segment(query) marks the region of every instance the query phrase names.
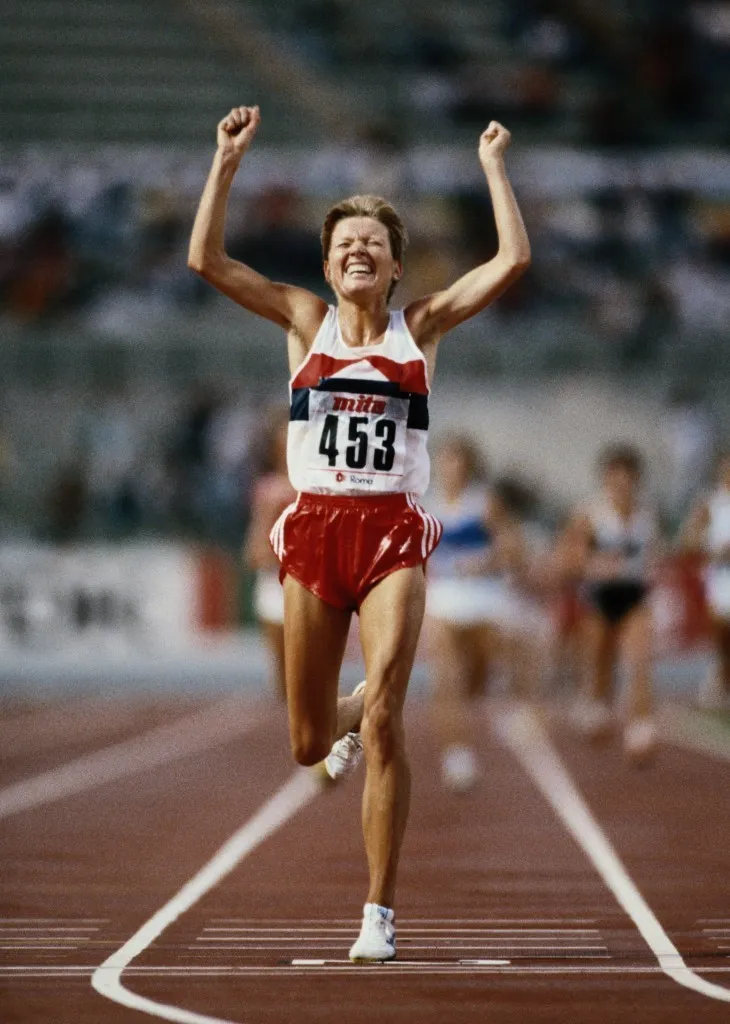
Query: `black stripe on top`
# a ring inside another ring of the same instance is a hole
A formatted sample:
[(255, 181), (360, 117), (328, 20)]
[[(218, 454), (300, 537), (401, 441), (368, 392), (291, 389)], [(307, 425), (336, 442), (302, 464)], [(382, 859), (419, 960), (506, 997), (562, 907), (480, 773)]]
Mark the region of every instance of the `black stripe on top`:
[(331, 379), (321, 380), (317, 388), (302, 387), (292, 389), (290, 412), (290, 421), (309, 421), (309, 398), (310, 390), (332, 392), (351, 393), (406, 398), (409, 402), (408, 409), (407, 428), (428, 431), (429, 422), (428, 395), (401, 391), (398, 383), (365, 380), (361, 381), (346, 380), (338, 381)]

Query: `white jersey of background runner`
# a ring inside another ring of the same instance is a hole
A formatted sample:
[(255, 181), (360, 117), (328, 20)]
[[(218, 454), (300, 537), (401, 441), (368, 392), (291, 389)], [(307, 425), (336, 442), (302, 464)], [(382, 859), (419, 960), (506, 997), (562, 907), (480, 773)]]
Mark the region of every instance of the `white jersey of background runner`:
[(396, 493), (424, 494), (429, 484), (430, 466), (427, 448), (429, 390), (426, 362), (408, 329), (402, 309), (391, 311), (385, 336), (380, 344), (355, 348), (348, 346), (343, 340), (336, 307), (330, 306), (308, 355), (289, 382), (291, 407), (287, 456), (290, 481), (297, 490), (316, 494), (361, 495)]
[(730, 618), (730, 561), (725, 553), (730, 549), (730, 491), (719, 487), (708, 499), (708, 507), (709, 519), (707, 535), (707, 545), (710, 561), (706, 574), (707, 600), (714, 614), (721, 618)]

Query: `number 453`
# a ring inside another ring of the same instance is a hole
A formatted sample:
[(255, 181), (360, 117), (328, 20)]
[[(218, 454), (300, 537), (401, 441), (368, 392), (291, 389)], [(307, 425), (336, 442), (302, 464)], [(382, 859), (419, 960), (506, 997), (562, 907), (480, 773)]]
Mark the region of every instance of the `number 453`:
[[(347, 433), (348, 444), (344, 451), (346, 467), (353, 469), (364, 469), (368, 463), (369, 437), (367, 430), (363, 429), (369, 422), (369, 417), (349, 417)], [(393, 419), (379, 418), (374, 425), (374, 436), (381, 444), (373, 446), (373, 468), (377, 471), (389, 472), (393, 467), (396, 453), (395, 442), (397, 425)], [(319, 453), (327, 458), (329, 466), (335, 467), (341, 451), (338, 447), (338, 434), (341, 418), (331, 413), (326, 415), (319, 445)]]

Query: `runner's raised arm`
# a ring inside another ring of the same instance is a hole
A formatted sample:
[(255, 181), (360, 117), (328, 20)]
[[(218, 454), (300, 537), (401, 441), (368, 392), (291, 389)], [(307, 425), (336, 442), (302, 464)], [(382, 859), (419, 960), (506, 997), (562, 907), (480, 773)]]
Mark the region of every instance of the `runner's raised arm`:
[(468, 272), (444, 290), (414, 301), (405, 312), (410, 330), (420, 345), (436, 342), (451, 329), (479, 312), (501, 294), (525, 272), (531, 261), (530, 244), (522, 217), (505, 169), (504, 154), (511, 141), (509, 130), (493, 120), (479, 139), (479, 159), (486, 177), (492, 201), (499, 243), (498, 252), (492, 259)]
[(250, 267), (229, 257), (225, 252), (224, 233), (227, 204), (231, 185), (241, 160), (254, 138), (260, 122), (259, 107), (235, 107), (217, 126), (217, 151), (197, 210), (189, 247), (188, 266), (223, 293), (248, 310), (273, 322), (289, 331), (294, 330), (308, 344), (312, 341), (327, 309), (326, 303), (308, 290), (290, 285), (273, 282)]

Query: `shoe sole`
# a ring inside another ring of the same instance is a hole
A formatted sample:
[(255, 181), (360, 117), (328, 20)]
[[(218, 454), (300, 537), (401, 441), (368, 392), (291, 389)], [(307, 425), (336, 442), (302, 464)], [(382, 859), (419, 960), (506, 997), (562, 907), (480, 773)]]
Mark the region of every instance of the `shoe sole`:
[(394, 961), (396, 958), (396, 953), (392, 956), (384, 957), (348, 957), (352, 963), (385, 963)]

